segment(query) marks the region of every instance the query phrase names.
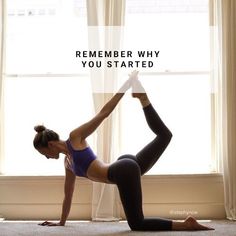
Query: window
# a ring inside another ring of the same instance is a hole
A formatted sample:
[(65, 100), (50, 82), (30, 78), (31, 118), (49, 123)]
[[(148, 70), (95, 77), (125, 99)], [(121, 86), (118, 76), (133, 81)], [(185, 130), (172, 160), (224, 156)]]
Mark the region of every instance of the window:
[[(148, 92), (152, 102), (163, 120), (173, 133), (172, 141), (157, 163), (149, 172), (149, 174), (181, 174), (188, 173), (192, 174), (201, 173), (208, 173), (213, 171), (211, 156), (211, 121), (209, 63), (209, 35), (208, 12), (208, 0), (188, 0), (190, 1), (180, 0), (175, 1), (169, 0), (127, 0), (126, 25), (127, 29), (124, 41), (127, 44), (127, 48), (149, 48), (153, 50), (160, 50), (156, 68), (144, 70), (140, 78)], [(154, 138), (154, 134), (149, 129), (146, 123), (140, 107), (137, 101), (131, 102), (123, 101), (123, 110), (122, 119), (124, 130), (122, 138), (122, 152), (137, 153), (143, 146)]]
[[(34, 150), (32, 142), (35, 133), (33, 129), (34, 125), (44, 123), (44, 125), (58, 132), (62, 139), (66, 139), (70, 131), (93, 115), (92, 96), (85, 91), (91, 91), (88, 71), (81, 72), (75, 57), (75, 51), (79, 44), (80, 48), (87, 48), (86, 15), (86, 0), (7, 0), (6, 76), (4, 93), (5, 153), (5, 161), (3, 173), (13, 175), (60, 175), (64, 173), (63, 158), (59, 161), (47, 160)], [(173, 139), (165, 152), (149, 174), (202, 173), (212, 172), (210, 125), (211, 118), (210, 113), (209, 48), (208, 29), (208, 0), (126, 0), (126, 10), (124, 40), (124, 45), (127, 49), (136, 50), (160, 50), (155, 66), (151, 69), (142, 69), (140, 78), (148, 92), (151, 100), (161, 117), (173, 133)], [(153, 133), (149, 130), (138, 102), (125, 96), (122, 102), (122, 146), (121, 153), (135, 153), (154, 137)], [(92, 135), (89, 142), (95, 149)]]
[[(73, 129), (93, 115), (92, 105), (88, 106), (92, 101), (91, 93), (85, 93), (90, 90), (90, 85), (87, 73), (82, 74), (77, 71), (76, 60), (74, 64), (72, 58), (78, 42), (82, 45), (86, 45), (86, 32), (75, 30), (79, 27), (82, 29), (86, 24), (86, 14), (85, 1), (77, 0), (35, 0), (31, 1), (27, 0), (8, 0), (7, 5), (6, 76), (4, 92), (5, 154), (3, 173), (11, 175), (59, 175), (64, 174), (63, 161), (63, 157), (58, 161), (48, 160), (38, 153), (33, 147), (33, 138), (35, 134), (33, 127), (38, 124), (43, 124), (49, 128), (58, 132), (62, 139), (68, 138), (68, 133)], [(93, 145), (93, 139), (91, 136), (89, 144)]]

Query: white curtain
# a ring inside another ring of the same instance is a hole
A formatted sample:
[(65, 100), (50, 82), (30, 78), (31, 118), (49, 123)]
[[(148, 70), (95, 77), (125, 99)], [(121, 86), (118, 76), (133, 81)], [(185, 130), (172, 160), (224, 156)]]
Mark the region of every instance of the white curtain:
[(210, 14), (211, 36), (212, 62), (212, 68), (211, 72), (212, 82), (212, 92), (213, 110), (215, 117), (214, 138), (215, 136), (214, 144), (216, 152), (215, 154), (218, 160), (217, 169), (223, 173), (224, 188), (225, 208), (227, 218), (231, 220), (236, 220), (236, 0), (210, 0)]
[(3, 161), (3, 120), (3, 84), (4, 66), (4, 41), (5, 23), (5, 2), (6, 1), (2, 0), (0, 2), (0, 174), (1, 174), (3, 167), (2, 169)]
[[(88, 29), (89, 45), (89, 50), (119, 49), (122, 39), (122, 26), (124, 22), (125, 0), (87, 0)], [(120, 143), (119, 136), (119, 105), (113, 112), (103, 123), (98, 129), (96, 142), (97, 146), (97, 154), (100, 159), (107, 163), (110, 163), (117, 159)], [(93, 183), (92, 215), (92, 219), (98, 221), (104, 221), (119, 220), (119, 214), (118, 197), (116, 188), (112, 185), (97, 183)], [(95, 111), (97, 113), (102, 107), (113, 95), (113, 93), (117, 87), (117, 81), (119, 77), (119, 71), (116, 69), (109, 69), (105, 68), (91, 69), (90, 75), (92, 86)]]

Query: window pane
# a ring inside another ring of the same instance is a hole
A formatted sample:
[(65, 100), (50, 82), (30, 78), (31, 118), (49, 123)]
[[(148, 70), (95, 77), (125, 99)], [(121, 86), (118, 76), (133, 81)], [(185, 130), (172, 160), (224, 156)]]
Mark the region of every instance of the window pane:
[(78, 63), (75, 57), (75, 51), (79, 47), (87, 48), (87, 38), (86, 27), (87, 23), (86, 14), (86, 0), (40, 0), (8, 0), (7, 8), (8, 12), (7, 23), (6, 72), (9, 74), (37, 74), (65, 73), (69, 74), (74, 73), (79, 73), (78, 68)]
[[(209, 39), (208, 6), (208, 0), (197, 1), (195, 0), (186, 1), (182, 0), (171, 1), (165, 0), (127, 0), (126, 27), (124, 43), (128, 49), (132, 48), (135, 50), (149, 50), (160, 50), (160, 52), (157, 60), (157, 66), (153, 69), (157, 71), (209, 71)], [(150, 68), (148, 68), (148, 72), (150, 72)]]
[[(72, 78), (44, 78), (40, 77), (36, 78), (26, 78), (18, 77), (16, 78), (7, 78), (5, 82), (5, 109), (4, 113), (5, 127), (5, 163), (4, 174), (17, 175), (47, 175), (64, 174), (63, 154), (59, 160), (48, 160), (34, 149), (33, 144), (33, 138), (36, 133), (33, 129), (36, 124), (44, 124), (47, 128), (52, 129), (57, 132), (62, 140), (68, 139), (69, 132), (80, 125), (85, 122), (93, 116), (93, 106), (87, 105), (92, 103), (91, 90), (88, 77)], [(93, 147), (93, 135), (88, 140), (89, 144)]]

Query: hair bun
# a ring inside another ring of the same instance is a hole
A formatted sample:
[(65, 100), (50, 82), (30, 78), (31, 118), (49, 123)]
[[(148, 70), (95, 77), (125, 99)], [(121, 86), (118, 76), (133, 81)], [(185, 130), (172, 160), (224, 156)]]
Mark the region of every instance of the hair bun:
[(45, 131), (46, 130), (45, 126), (41, 125), (37, 125), (39, 126), (35, 126), (34, 129), (35, 131), (39, 133)]

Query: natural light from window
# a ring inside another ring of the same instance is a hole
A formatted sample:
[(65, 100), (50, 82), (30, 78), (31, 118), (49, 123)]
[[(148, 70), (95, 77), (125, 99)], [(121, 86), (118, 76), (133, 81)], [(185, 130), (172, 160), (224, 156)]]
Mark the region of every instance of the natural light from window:
[[(70, 131), (89, 119), (94, 115), (89, 72), (85, 70), (78, 70), (74, 53), (77, 48), (87, 48), (86, 15), (86, 0), (80, 0), (19, 0), (8, 0), (7, 30), (6, 73), (4, 96), (5, 157), (3, 170), (5, 174), (14, 175), (59, 175), (64, 174), (63, 161), (48, 160), (34, 150), (32, 142), (35, 133), (33, 129), (34, 125), (42, 123), (49, 128), (58, 132), (62, 139), (66, 139)], [(126, 9), (124, 39), (124, 47), (129, 48), (137, 48), (141, 45), (147, 44), (147, 48), (159, 50), (158, 67), (152, 70), (141, 71), (140, 78), (144, 85), (154, 106), (163, 120), (173, 133), (173, 138), (167, 149), (156, 164), (148, 174), (191, 174), (212, 172), (211, 145), (211, 119), (209, 65), (209, 49), (208, 0), (177, 1), (149, 0), (126, 0)], [(120, 153), (135, 153), (154, 138), (153, 133), (148, 129), (140, 104), (128, 94), (122, 101), (121, 139), (122, 143)], [(95, 151), (95, 134), (87, 140)]]

